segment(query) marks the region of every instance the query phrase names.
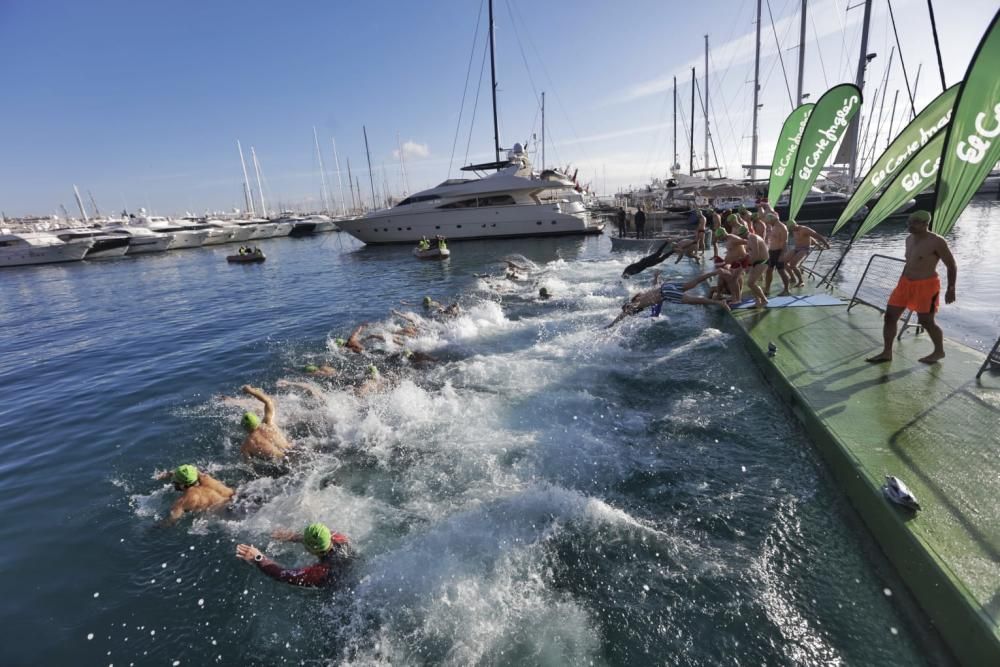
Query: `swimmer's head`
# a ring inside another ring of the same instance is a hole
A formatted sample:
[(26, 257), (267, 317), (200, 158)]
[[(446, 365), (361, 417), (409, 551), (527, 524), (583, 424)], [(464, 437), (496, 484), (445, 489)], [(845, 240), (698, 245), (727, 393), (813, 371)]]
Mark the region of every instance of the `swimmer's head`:
[(759, 213), (756, 212), (752, 212), (750, 217), (752, 221), (757, 221), (761, 218), (760, 217)]
[(260, 426), (261, 421), (258, 415), (250, 411), (245, 411), (242, 417), (242, 425), (248, 432), (252, 432)]
[(925, 210), (917, 210), (910, 214), (907, 221), (910, 231), (914, 231), (914, 227), (916, 227), (918, 231), (926, 230), (932, 219), (931, 213)]
[(745, 237), (749, 235), (749, 230), (747, 226), (741, 225), (736, 231), (737, 235), (742, 236), (740, 237)]
[(763, 219), (769, 224), (773, 224), (777, 223), (779, 219), (777, 215), (773, 213), (768, 213), (763, 216)]
[(306, 549), (315, 555), (321, 555), (329, 551), (332, 545), (331, 531), (328, 527), (321, 523), (316, 522), (308, 525), (303, 532), (303, 542)]
[(423, 305), (425, 308), (429, 308), (432, 304), (432, 300), (430, 296), (424, 296), (423, 299)]
[(334, 342), (336, 346), (341, 347), (345, 346), (347, 342), (347, 340), (341, 337), (337, 337), (334, 341)]
[(194, 485), (198, 480), (198, 471), (196, 467), (192, 465), (186, 464), (178, 467), (173, 474), (173, 482), (177, 485), (183, 487), (188, 487)]
[(320, 369), (316, 365), (308, 364), (303, 367), (303, 371), (306, 373), (317, 373)]
[(543, 299), (548, 299), (551, 295), (547, 289), (548, 288), (542, 287), (539, 291), (539, 297)]
[(717, 239), (721, 239), (725, 237), (727, 235), (726, 231), (722, 228), (720, 227), (715, 230), (715, 236)]
[(379, 376), (379, 372), (377, 368), (374, 364), (368, 365), (368, 373), (370, 378), (377, 379)]
[(731, 224), (735, 224), (739, 222), (739, 217), (735, 214), (730, 214), (725, 218), (726, 222)]

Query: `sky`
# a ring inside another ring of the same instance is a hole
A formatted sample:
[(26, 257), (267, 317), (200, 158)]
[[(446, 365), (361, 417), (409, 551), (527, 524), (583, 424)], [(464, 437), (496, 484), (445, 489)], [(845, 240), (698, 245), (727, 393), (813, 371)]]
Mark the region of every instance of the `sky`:
[[(243, 209), (243, 179), (236, 142), (240, 140), (248, 162), (252, 145), (261, 165), (267, 208), (321, 209), (323, 187), (313, 130), (315, 126), (334, 207), (350, 200), (347, 162), (362, 199), (410, 193), (461, 175), (460, 165), (494, 158), (485, 0), (266, 2), (254, 0), (143, 2), (112, 0), (0, 0), (0, 79), (3, 83), (3, 112), (0, 124), (0, 210), (7, 216), (60, 214), (60, 204), (77, 215), (72, 186), (77, 185), (92, 215), (91, 195), (102, 213), (143, 208), (162, 215)], [(756, 1), (706, 0), (694, 3), (659, 0), (494, 0), (500, 141), (504, 149), (524, 141), (537, 166), (542, 162), (540, 96), (545, 91), (545, 163), (579, 170), (579, 180), (606, 194), (666, 176), (673, 159), (673, 76), (677, 76), (679, 162), (688, 171), (692, 66), (696, 68), (699, 97), (704, 89), (704, 35), (709, 35), (709, 117), (713, 143), (707, 163), (733, 178), (746, 175), (739, 165), (750, 163)], [(762, 9), (758, 164), (770, 162), (777, 134), (796, 94), (800, 0), (764, 0)], [(855, 80), (863, 7), (847, 10), (847, 0), (808, 0), (804, 87), (814, 102), (829, 86)], [(868, 52), (877, 54), (867, 70), (863, 114), (879, 114), (876, 90), (887, 90), (879, 145), (884, 149), (895, 90), (900, 90), (894, 130), (901, 128), (909, 104), (898, 52), (885, 79), (894, 39), (886, 0), (874, 0)], [(978, 42), (997, 9), (996, 0), (935, 1), (946, 83), (960, 81)], [(917, 111), (942, 90), (925, 0), (893, 0), (892, 4), (911, 88), (920, 67), (915, 103)], [(696, 170), (705, 166), (702, 107), (698, 100), (694, 122)], [(369, 180), (363, 129), (367, 131), (374, 183)]]

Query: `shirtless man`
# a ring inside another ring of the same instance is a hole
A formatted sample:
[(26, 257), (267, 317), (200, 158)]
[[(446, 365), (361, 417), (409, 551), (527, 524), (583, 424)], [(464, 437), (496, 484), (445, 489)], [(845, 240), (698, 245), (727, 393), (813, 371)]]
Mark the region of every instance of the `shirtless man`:
[(716, 275), (718, 271), (711, 271), (685, 283), (667, 282), (635, 295), (627, 303), (622, 306), (622, 312), (605, 328), (610, 328), (626, 317), (638, 314), (648, 307), (652, 307), (654, 316), (658, 316), (663, 303), (683, 304), (696, 305), (694, 304), (719, 305), (728, 310), (728, 306), (724, 300), (711, 299), (688, 293), (698, 285)]
[(352, 333), (348, 340), (344, 342), (343, 346), (352, 351), (359, 354), (364, 353), (364, 347), (361, 342), (361, 334), (367, 326), (367, 323), (361, 323)]
[(241, 389), (244, 393), (257, 399), (265, 405), (265, 414), (263, 423), (254, 412), (248, 411), (244, 413), (242, 420), (243, 426), (249, 431), (241, 447), (241, 453), (246, 457), (255, 457), (267, 459), (282, 459), (292, 446), (282, 432), (275, 426), (276, 411), (273, 399), (260, 390), (245, 384)]
[(765, 297), (769, 295), (774, 271), (776, 268), (783, 283), (782, 295), (788, 295), (789, 279), (785, 269), (783, 258), (786, 249), (788, 238), (788, 230), (786, 226), (780, 223), (778, 215), (772, 212), (764, 214), (764, 219), (767, 229), (765, 237), (768, 249), (768, 264), (766, 274), (764, 290)]
[(338, 375), (338, 371), (334, 368), (326, 364), (318, 366), (313, 364), (306, 364), (301, 370), (306, 374), (315, 377), (334, 377)]
[[(740, 236), (746, 239), (750, 265), (747, 275), (746, 283), (749, 287), (755, 301), (755, 306), (761, 308), (767, 305), (768, 301), (764, 292), (760, 287), (759, 282), (767, 267), (769, 253), (767, 245), (763, 237), (753, 232), (747, 231), (746, 235), (741, 232)], [(741, 231), (747, 229), (743, 227)]]
[[(730, 304), (735, 305), (739, 303), (742, 297), (743, 279), (744, 271), (750, 268), (751, 263), (747, 248), (748, 243), (745, 237), (748, 233), (746, 226), (740, 225), (737, 218), (733, 234), (726, 234), (718, 240), (725, 240), (726, 246), (726, 253), (723, 264), (728, 268), (728, 274), (730, 278), (726, 280), (731, 296)], [(727, 274), (723, 272), (722, 276), (726, 278)], [(736, 218), (734, 214), (731, 218)]]
[(699, 210), (697, 213), (697, 224), (695, 232), (696, 246), (694, 251), (703, 253), (706, 249), (705, 234), (707, 226), (707, 220), (703, 212)]
[(750, 230), (762, 238), (764, 238), (766, 234), (766, 225), (763, 219), (764, 213), (760, 213), (754, 212), (751, 216), (752, 225)]
[(805, 287), (804, 278), (800, 266), (811, 250), (813, 239), (825, 249), (829, 249), (829, 244), (824, 237), (808, 227), (798, 224), (793, 220), (789, 220), (787, 224), (788, 230), (793, 242), (785, 254), (784, 261), (792, 280), (797, 280), (795, 287)]
[(907, 307), (917, 314), (918, 322), (927, 332), (934, 346), (934, 352), (918, 360), (927, 364), (933, 364), (945, 357), (942, 329), (935, 323), (934, 315), (939, 306), (940, 282), (937, 272), (937, 261), (941, 261), (946, 265), (948, 285), (945, 297), (946, 304), (954, 303), (957, 272), (957, 266), (944, 238), (927, 230), (932, 216), (928, 211), (920, 210), (912, 213), (907, 220), (910, 234), (906, 240), (905, 263), (902, 275), (889, 298), (884, 318), (883, 335), (884, 348), (881, 353), (865, 360), (871, 363), (887, 362), (892, 360), (892, 346), (897, 330), (898, 319)]
[(172, 479), (174, 488), (183, 494), (175, 501), (168, 516), (164, 521), (164, 525), (171, 525), (181, 518), (184, 512), (200, 512), (216, 508), (225, 504), (235, 495), (235, 491), (207, 474), (200, 472), (194, 465), (181, 465), (173, 471), (163, 471), (155, 474), (154, 478), (159, 480)]

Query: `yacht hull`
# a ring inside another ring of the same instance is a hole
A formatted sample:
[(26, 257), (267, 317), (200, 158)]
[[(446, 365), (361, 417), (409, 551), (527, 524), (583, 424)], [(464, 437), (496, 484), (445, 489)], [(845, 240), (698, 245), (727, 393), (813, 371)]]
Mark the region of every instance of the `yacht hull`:
[(132, 255), (166, 251), (169, 247), (174, 238), (170, 235), (165, 235), (157, 238), (141, 237), (133, 237), (127, 249), (126, 255)]
[(82, 260), (91, 245), (90, 241), (83, 243), (69, 243), (62, 245), (24, 247), (0, 248), (0, 267), (22, 266), (26, 265), (67, 262)]
[(509, 205), (505, 206), (469, 208), (444, 210), (440, 209), (408, 213), (394, 213), (393, 209), (359, 218), (338, 221), (338, 226), (345, 232), (367, 244), (413, 243), (424, 237), (445, 236), (449, 241), (462, 240), (596, 234), (601, 233), (603, 226), (591, 223), (585, 214), (579, 213), (570, 214), (561, 212), (558, 205)]

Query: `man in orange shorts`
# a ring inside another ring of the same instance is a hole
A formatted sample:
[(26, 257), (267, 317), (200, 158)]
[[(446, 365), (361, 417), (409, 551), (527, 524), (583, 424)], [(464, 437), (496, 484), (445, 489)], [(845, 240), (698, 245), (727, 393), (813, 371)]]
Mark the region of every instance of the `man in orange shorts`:
[(892, 346), (897, 330), (898, 319), (907, 308), (917, 314), (919, 324), (926, 330), (934, 345), (934, 352), (918, 360), (931, 365), (945, 357), (942, 331), (933, 319), (939, 305), (940, 281), (937, 272), (937, 261), (941, 261), (946, 265), (948, 285), (944, 301), (949, 304), (954, 302), (957, 271), (956, 263), (944, 238), (929, 231), (931, 213), (921, 210), (912, 213), (908, 219), (908, 229), (910, 233), (906, 240), (905, 264), (901, 278), (890, 296), (885, 314), (883, 331), (884, 347), (881, 353), (865, 360), (871, 363), (887, 362), (892, 360)]

